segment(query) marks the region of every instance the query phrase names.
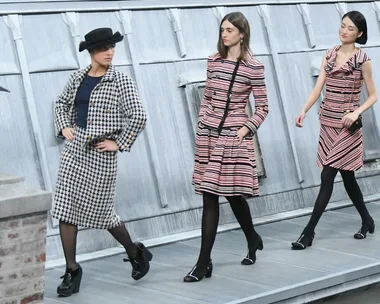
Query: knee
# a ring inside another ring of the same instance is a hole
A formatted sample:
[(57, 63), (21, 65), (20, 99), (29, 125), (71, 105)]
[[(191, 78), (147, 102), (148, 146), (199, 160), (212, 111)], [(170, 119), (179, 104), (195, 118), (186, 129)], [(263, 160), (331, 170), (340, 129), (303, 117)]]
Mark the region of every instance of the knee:
[(336, 174), (334, 171), (335, 170), (327, 170), (323, 169), (321, 175), (321, 183), (324, 184), (333, 184)]
[(356, 183), (356, 179), (353, 171), (340, 171), (343, 181), (345, 186), (349, 186), (357, 184)]
[(203, 192), (203, 208), (205, 209), (212, 209), (219, 208), (219, 199), (218, 195), (212, 194), (213, 193)]

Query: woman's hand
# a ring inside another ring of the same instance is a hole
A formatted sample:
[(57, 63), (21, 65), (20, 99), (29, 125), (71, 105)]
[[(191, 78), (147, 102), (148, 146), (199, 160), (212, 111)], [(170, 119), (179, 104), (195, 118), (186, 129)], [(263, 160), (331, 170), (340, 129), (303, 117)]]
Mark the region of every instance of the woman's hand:
[(302, 126), (303, 128), (302, 122), (303, 124), (303, 120), (304, 120), (306, 115), (305, 111), (301, 111), (301, 113), (297, 116), (296, 121), (296, 126), (301, 128)]
[(101, 142), (100, 142), (94, 146), (96, 147), (94, 148), (98, 149), (98, 152), (113, 151), (118, 151), (119, 149), (118, 145), (112, 140), (105, 140)]
[(246, 135), (247, 136), (250, 132), (250, 130), (245, 126), (244, 126), (237, 131), (237, 136), (239, 140), (239, 146)]
[(348, 129), (349, 128), (350, 128), (353, 123), (359, 118), (359, 113), (358, 113), (354, 111), (354, 112), (349, 113), (343, 116), (342, 120), (343, 124), (344, 127)]
[(72, 141), (74, 138), (74, 129), (72, 128), (65, 128), (62, 130), (62, 134), (67, 140)]

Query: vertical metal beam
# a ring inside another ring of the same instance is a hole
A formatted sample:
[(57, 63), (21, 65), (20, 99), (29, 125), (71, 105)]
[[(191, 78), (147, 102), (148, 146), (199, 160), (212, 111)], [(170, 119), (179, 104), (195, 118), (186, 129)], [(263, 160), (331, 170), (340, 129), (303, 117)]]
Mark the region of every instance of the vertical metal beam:
[(341, 17), (341, 19), (346, 12), (347, 14), (347, 3), (345, 2), (335, 3), (336, 8), (338, 11)]
[(218, 21), (218, 27), (219, 25), (226, 14), (226, 7), (220, 6), (216, 7), (215, 7), (212, 9), (214, 14)]
[[(144, 87), (142, 79), (142, 73), (140, 67), (140, 63), (137, 50), (135, 49), (134, 36), (132, 25), (132, 11), (127, 10), (123, 10), (115, 13), (121, 23), (125, 34), (132, 60), (132, 66), (134, 71), (136, 84), (137, 84), (142, 100), (146, 100)], [(165, 185), (162, 178), (158, 178), (159, 174), (156, 172), (162, 172), (161, 167), (161, 161), (159, 156), (153, 131), (152, 124), (148, 123), (145, 129), (146, 135), (144, 135), (145, 142), (148, 148), (151, 159), (151, 165), (153, 169), (154, 179), (156, 183), (157, 198), (158, 198), (161, 207), (164, 208), (168, 206), (168, 198), (166, 194), (166, 190)], [(150, 115), (148, 107), (146, 107), (147, 115), (152, 117), (154, 115)]]
[(35, 102), (34, 97), (25, 50), (22, 37), (21, 26), (22, 21), (21, 16), (17, 15), (9, 15), (3, 17), (5, 24), (11, 29), (16, 46), (23, 82), (29, 116), (31, 121), (34, 138), (37, 149), (44, 185), (44, 189), (48, 191), (52, 191), (51, 179), (50, 177), (44, 144), (42, 138), (41, 129), (39, 123), (39, 119)]
[(314, 48), (316, 47), (316, 40), (314, 30), (312, 24), (309, 8), (309, 4), (300, 4), (296, 6), (303, 17), (304, 23), (306, 27), (308, 35), (309, 47), (313, 49)]
[(282, 107), (282, 111), (284, 114), (284, 118), (288, 135), (290, 140), (292, 152), (296, 168), (299, 183), (302, 183), (304, 181), (301, 170), (297, 151), (295, 145), (295, 140), (291, 129), (294, 129), (293, 117), (288, 117), (287, 112), (284, 107), (285, 93), (285, 86), (283, 82), (283, 75), (280, 62), (278, 49), (275, 37), (272, 26), (268, 5), (258, 5), (258, 11), (261, 17), (263, 18), (266, 29), (271, 51), (276, 76), (281, 100), (280, 106)]
[(74, 12), (67, 12), (61, 14), (63, 20), (66, 25), (69, 26), (72, 38), (72, 42), (74, 46), (75, 52), (77, 59), (78, 64), (80, 68), (85, 68), (88, 64), (85, 57), (83, 52), (81, 53), (78, 52), (79, 44), (81, 40), (80, 36), (79, 27), (79, 14)]
[(378, 22), (380, 26), (380, 1), (376, 1), (372, 3), (372, 6), (376, 13)]
[(176, 34), (179, 50), (181, 58), (182, 58), (186, 57), (187, 53), (186, 47), (185, 45), (181, 22), (181, 13), (180, 9), (168, 9), (166, 10), (169, 20), (170, 18), (171, 24), (172, 22), (173, 29)]
[[(372, 106), (375, 121), (376, 121), (377, 128), (377, 132), (379, 135), (380, 138), (379, 129), (380, 131), (380, 119), (378, 119), (377, 115), (375, 114), (380, 113), (380, 103), (378, 102), (377, 102)], [(372, 3), (373, 9), (375, 10), (377, 17), (377, 19), (380, 27), (380, 1), (376, 1)]]

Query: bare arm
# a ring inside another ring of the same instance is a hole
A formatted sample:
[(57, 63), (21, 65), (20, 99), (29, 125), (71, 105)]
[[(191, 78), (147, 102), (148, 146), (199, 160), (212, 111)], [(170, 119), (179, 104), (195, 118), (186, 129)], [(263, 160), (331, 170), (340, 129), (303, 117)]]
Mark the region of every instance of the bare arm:
[(302, 109), (306, 114), (312, 106), (313, 106), (320, 96), (324, 86), (326, 78), (325, 65), (326, 67), (327, 61), (325, 57), (324, 58), (321, 65), (320, 73), (317, 79), (317, 81), (314, 88), (308, 97), (304, 106)]
[(366, 61), (362, 66), (362, 71), (365, 84), (367, 89), (368, 97), (366, 101), (360, 107), (355, 110), (359, 115), (361, 114), (372, 106), (377, 100), (377, 95), (375, 86), (374, 81), (372, 75), (372, 66), (371, 61)]
[(301, 111), (301, 112), (296, 119), (296, 126), (298, 127), (302, 127), (302, 123), (306, 115), (306, 114), (310, 109), (316, 102), (320, 96), (322, 91), (325, 84), (326, 78), (325, 66), (327, 65), (327, 61), (325, 56), (322, 61), (320, 72), (313, 90), (312, 91), (308, 97)]
[(367, 100), (358, 108), (352, 113), (350, 113), (344, 116), (342, 120), (343, 122), (344, 127), (348, 128), (358, 119), (360, 114), (361, 114), (372, 106), (377, 100), (377, 95), (375, 86), (372, 75), (372, 66), (371, 61), (366, 61), (366, 62), (362, 64), (362, 68), (363, 78), (365, 82), (367, 90), (368, 96)]

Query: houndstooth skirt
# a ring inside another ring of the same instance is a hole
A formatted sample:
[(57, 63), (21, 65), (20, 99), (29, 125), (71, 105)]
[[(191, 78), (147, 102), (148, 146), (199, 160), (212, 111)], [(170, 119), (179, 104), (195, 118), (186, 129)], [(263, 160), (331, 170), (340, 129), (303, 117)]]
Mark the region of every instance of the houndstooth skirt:
[(75, 135), (73, 141), (66, 141), (62, 154), (54, 198), (54, 204), (52, 216), (62, 221), (83, 227), (103, 229), (110, 229), (118, 226), (122, 223), (120, 218), (115, 211), (115, 200), (117, 169), (117, 151), (98, 152), (97, 150), (86, 142), (86, 133), (85, 129), (79, 127), (75, 127)]

